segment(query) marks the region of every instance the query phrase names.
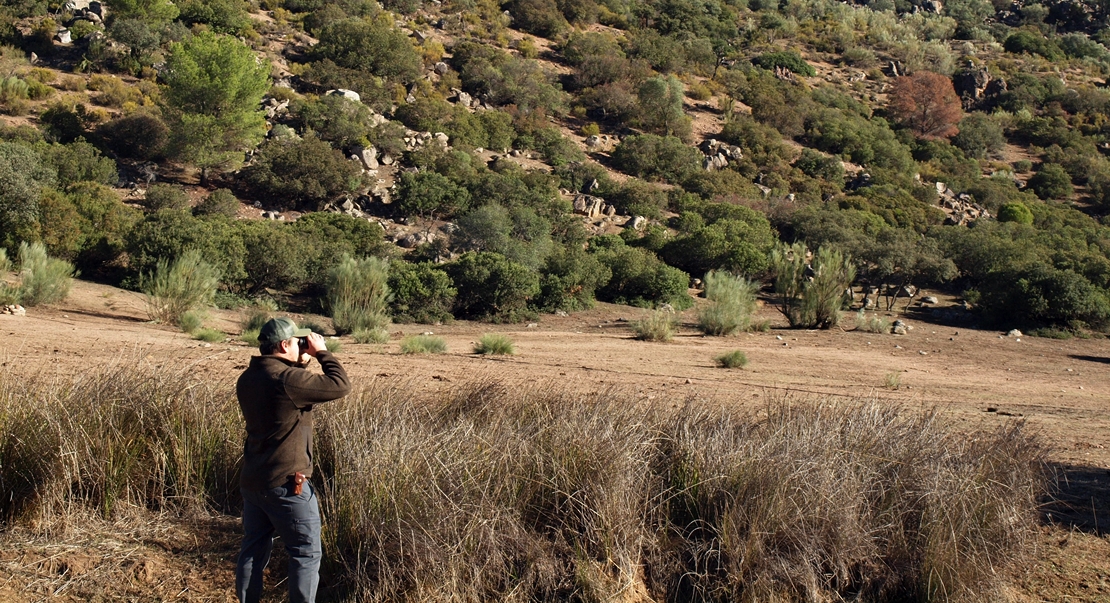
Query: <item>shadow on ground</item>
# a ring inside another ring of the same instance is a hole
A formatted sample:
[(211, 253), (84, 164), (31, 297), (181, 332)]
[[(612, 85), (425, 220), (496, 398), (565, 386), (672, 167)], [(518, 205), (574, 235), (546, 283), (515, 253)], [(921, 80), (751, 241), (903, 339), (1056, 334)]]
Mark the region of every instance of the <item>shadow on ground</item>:
[(1110, 357), (1106, 357), (1083, 355), (1078, 355), (1072, 354), (1068, 356), (1074, 359), (1079, 360), (1098, 363), (1105, 364), (1110, 364)]
[(1110, 469), (1096, 467), (1078, 466), (1049, 463), (1049, 476), (1051, 492), (1041, 507), (1042, 522), (1101, 536), (1110, 533)]

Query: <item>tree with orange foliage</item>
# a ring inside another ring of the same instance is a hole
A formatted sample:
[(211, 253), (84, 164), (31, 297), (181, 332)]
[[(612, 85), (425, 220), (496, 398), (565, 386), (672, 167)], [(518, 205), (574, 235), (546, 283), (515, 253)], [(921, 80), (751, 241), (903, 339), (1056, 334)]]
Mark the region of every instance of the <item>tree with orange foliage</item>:
[(958, 133), (957, 124), (963, 116), (961, 104), (950, 79), (940, 74), (923, 71), (912, 75), (899, 77), (895, 81), (890, 96), (889, 111), (895, 120), (911, 128), (920, 138), (948, 138)]

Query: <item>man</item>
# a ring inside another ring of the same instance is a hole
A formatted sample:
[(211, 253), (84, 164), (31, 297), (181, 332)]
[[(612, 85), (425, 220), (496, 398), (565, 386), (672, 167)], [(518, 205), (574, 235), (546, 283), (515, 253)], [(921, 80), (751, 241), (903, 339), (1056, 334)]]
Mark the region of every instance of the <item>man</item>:
[[(236, 393), (245, 421), (247, 434), (241, 478), (244, 535), (236, 569), (236, 590), (240, 603), (257, 603), (261, 597), (263, 571), (269, 561), (275, 533), (281, 537), (289, 557), (288, 588), (291, 603), (311, 603), (315, 600), (322, 549), (318, 503), (312, 483), (312, 412), (314, 404), (339, 399), (350, 392), (350, 384), (344, 369), (332, 354), (326, 350), (324, 338), (308, 329), (299, 329), (292, 319), (283, 317), (270, 320), (262, 328), (259, 335), (260, 356), (252, 357), (249, 366), (238, 379)], [(323, 375), (315, 374), (304, 368), (313, 356), (323, 369)]]

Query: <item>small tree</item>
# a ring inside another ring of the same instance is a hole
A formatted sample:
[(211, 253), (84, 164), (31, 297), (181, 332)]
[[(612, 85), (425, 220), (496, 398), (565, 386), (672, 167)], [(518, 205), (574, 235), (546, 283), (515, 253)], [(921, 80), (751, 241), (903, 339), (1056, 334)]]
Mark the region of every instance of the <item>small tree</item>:
[(959, 130), (956, 125), (962, 117), (962, 107), (951, 80), (940, 74), (924, 71), (912, 75), (900, 77), (895, 80), (890, 97), (890, 111), (894, 119), (909, 127), (921, 138), (946, 138), (957, 134)]
[(826, 247), (820, 248), (813, 256), (811, 261), (807, 261), (808, 249), (801, 242), (789, 246), (783, 245), (772, 251), (771, 262), (775, 277), (775, 288), (781, 303), (780, 310), (786, 317), (792, 327), (827, 329), (838, 324), (844, 293), (855, 277), (855, 270), (849, 258)]
[(327, 304), (337, 333), (346, 333), (356, 331), (380, 329), (390, 322), (388, 308), (392, 296), (389, 289), (388, 280), (389, 265), (387, 260), (374, 257), (357, 259), (345, 254), (340, 261), (328, 274), (326, 285), (327, 295)]
[(241, 164), (245, 152), (261, 142), (266, 126), (264, 116), (259, 107), (261, 99), (269, 87), (269, 71), (267, 66), (259, 61), (249, 47), (231, 37), (202, 32), (172, 46), (163, 75), (166, 85), (163, 93), (165, 109), (171, 129), (171, 149), (180, 157), (201, 168), (201, 185), (206, 184), (209, 170), (215, 168), (234, 168)]

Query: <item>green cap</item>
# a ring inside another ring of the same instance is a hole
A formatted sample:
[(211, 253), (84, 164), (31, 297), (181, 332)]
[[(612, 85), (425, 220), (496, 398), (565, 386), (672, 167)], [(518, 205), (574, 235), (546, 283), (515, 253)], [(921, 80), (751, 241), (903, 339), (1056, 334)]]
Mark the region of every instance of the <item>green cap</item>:
[(305, 337), (312, 333), (310, 329), (298, 328), (295, 322), (291, 319), (287, 317), (278, 317), (270, 320), (264, 324), (259, 333), (258, 340), (260, 344), (274, 344), (295, 337)]

